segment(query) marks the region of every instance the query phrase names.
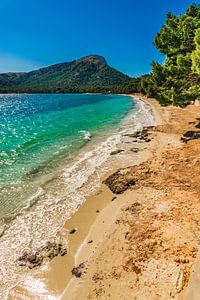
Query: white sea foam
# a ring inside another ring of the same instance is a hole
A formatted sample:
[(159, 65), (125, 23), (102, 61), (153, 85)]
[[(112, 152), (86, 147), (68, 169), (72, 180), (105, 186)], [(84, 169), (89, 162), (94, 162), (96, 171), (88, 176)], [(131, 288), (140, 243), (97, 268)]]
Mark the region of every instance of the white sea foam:
[(134, 98), (136, 106), (136, 110), (135, 113), (132, 113), (125, 118), (125, 119), (122, 126), (122, 130), (127, 132), (128, 131), (137, 131), (142, 130), (143, 127), (152, 126), (156, 125), (155, 124), (155, 119), (151, 108), (149, 105), (142, 101), (137, 98)]
[(28, 206), (11, 222), (9, 227), (0, 239), (0, 273), (3, 279), (0, 283), (0, 298), (5, 299), (10, 289), (19, 281), (28, 280), (23, 268), (19, 267), (16, 262), (17, 258), (21, 255), (24, 249), (31, 250), (35, 250), (42, 245), (49, 241), (59, 238), (58, 233), (61, 229), (63, 225), (85, 200), (85, 197), (95, 191), (100, 184), (100, 177), (107, 172), (109, 167), (106, 162), (110, 156), (111, 152), (117, 149), (117, 145), (120, 143), (122, 135), (125, 132), (142, 129), (143, 126), (149, 126), (154, 125), (154, 120), (149, 106), (143, 102), (137, 101), (136, 104), (137, 110), (125, 118), (119, 131), (106, 139), (105, 141), (93, 146), (91, 150), (82, 154), (72, 163), (64, 169), (60, 175), (38, 190), (38, 191), (33, 197), (29, 198)]
[(91, 133), (90, 132), (85, 130), (81, 130), (80, 132), (83, 136), (83, 139), (86, 141), (90, 141), (92, 137)]

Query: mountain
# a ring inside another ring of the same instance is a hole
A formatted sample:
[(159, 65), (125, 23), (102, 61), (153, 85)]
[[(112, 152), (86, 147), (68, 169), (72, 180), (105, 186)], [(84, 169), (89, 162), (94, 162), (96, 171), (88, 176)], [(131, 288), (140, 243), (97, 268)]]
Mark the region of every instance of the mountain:
[(4, 73), (0, 74), (0, 92), (86, 92), (95, 91), (101, 88), (122, 84), (131, 80), (131, 78), (108, 65), (104, 57), (96, 55), (90, 55), (74, 61), (57, 64), (37, 70), (25, 73)]

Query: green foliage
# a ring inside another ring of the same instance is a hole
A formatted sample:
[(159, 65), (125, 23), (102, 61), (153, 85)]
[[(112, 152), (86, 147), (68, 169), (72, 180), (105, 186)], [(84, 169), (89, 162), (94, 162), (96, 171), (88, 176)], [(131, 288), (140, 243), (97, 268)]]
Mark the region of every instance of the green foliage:
[(199, 27), (196, 31), (195, 37), (194, 41), (195, 40), (196, 49), (193, 51), (192, 56), (192, 68), (193, 72), (198, 74), (200, 77), (200, 29)]
[(185, 14), (175, 16), (170, 13), (167, 14), (166, 22), (162, 27), (160, 31), (155, 38), (154, 44), (161, 53), (165, 55), (165, 63), (162, 65), (155, 62), (152, 63), (152, 71), (149, 77), (142, 80), (141, 86), (143, 90), (148, 96), (157, 98), (163, 106), (170, 104), (184, 106), (200, 96), (200, 90), (199, 86), (200, 82), (200, 5), (192, 4), (187, 10)]

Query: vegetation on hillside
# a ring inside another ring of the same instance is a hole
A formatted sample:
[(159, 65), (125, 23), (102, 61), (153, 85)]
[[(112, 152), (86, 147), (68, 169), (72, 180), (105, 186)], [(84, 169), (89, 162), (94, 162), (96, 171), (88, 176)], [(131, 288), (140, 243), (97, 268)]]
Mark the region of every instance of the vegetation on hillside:
[(183, 106), (200, 97), (200, 5), (193, 4), (187, 8), (186, 14), (180, 14), (178, 17), (168, 12), (165, 24), (162, 27), (160, 31), (156, 36), (154, 44), (161, 53), (165, 55), (165, 61), (163, 65), (156, 62), (152, 62), (152, 71), (149, 77), (142, 80), (142, 91), (150, 97), (153, 97), (159, 100), (162, 105), (166, 105), (170, 104)]
[(82, 92), (95, 92), (102, 89), (103, 92), (109, 91), (112, 85), (113, 89), (117, 85), (130, 82), (131, 78), (109, 66), (103, 57), (95, 55), (91, 55), (72, 62), (58, 64), (27, 73), (14, 73), (0, 74), (0, 92), (34, 92), (43, 93), (47, 92), (51, 93)]

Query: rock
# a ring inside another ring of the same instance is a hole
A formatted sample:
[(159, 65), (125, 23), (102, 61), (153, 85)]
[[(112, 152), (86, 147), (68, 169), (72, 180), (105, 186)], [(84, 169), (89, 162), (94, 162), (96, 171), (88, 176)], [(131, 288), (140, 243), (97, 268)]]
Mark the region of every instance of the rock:
[(149, 139), (145, 139), (145, 143), (146, 141), (147, 143), (152, 141), (150, 140), (152, 139), (147, 138)]
[(112, 151), (110, 154), (110, 155), (114, 155), (118, 154), (122, 152), (124, 152), (124, 150), (122, 150), (118, 149), (119, 150)]
[(22, 256), (18, 258), (18, 262), (19, 266), (26, 266), (30, 268), (31, 269), (42, 264), (43, 258), (38, 252), (34, 253), (30, 253), (26, 251), (22, 254)]
[(121, 174), (121, 170), (116, 171), (114, 174), (110, 176), (104, 181), (102, 182), (104, 183), (109, 187), (112, 192), (116, 194), (120, 194), (127, 190), (130, 186), (134, 186), (135, 185), (135, 181), (133, 177), (131, 175), (127, 174)]
[(184, 133), (182, 138), (180, 139), (184, 142), (187, 143), (189, 140), (200, 139), (200, 131), (188, 131)]
[(132, 134), (126, 134), (122, 136), (134, 138), (138, 138), (139, 134), (140, 136), (140, 131), (136, 132)]
[(82, 271), (77, 267), (78, 268), (73, 268), (72, 271), (72, 275), (73, 275), (78, 278), (80, 278), (82, 274)]
[(81, 277), (83, 273), (83, 269), (85, 268), (85, 263), (81, 263), (78, 267), (74, 267), (71, 272), (73, 273), (71, 274), (78, 278), (80, 278)]
[(59, 255), (64, 256), (67, 252), (66, 248), (61, 244), (60, 243), (58, 244), (54, 242), (48, 242), (47, 245), (42, 248), (41, 249), (42, 253), (43, 252), (44, 257), (48, 257), (51, 260), (55, 257)]
[(74, 228), (75, 229), (72, 229), (68, 232), (71, 234), (73, 234), (78, 230)]
[(113, 197), (111, 201), (115, 201), (113, 200), (117, 199), (116, 195), (115, 197)]
[(89, 239), (88, 244), (93, 243), (93, 240), (90, 240)]
[(63, 248), (64, 249), (61, 249), (59, 253), (61, 257), (62, 256), (63, 256), (67, 254), (67, 250)]
[(188, 131), (184, 133), (183, 136), (187, 138), (193, 139), (197, 139), (200, 138), (200, 131)]
[(41, 247), (35, 252), (29, 252), (25, 251), (22, 255), (22, 256), (18, 258), (17, 263), (18, 261), (19, 266), (26, 266), (32, 269), (33, 268), (42, 264), (44, 258), (48, 258), (51, 260), (55, 257), (59, 255), (64, 256), (66, 253), (67, 255), (67, 250), (62, 244), (53, 242), (47, 242), (47, 244), (46, 245)]
[(149, 133), (148, 134), (148, 129), (146, 128), (141, 131), (136, 131), (135, 133), (129, 134), (128, 134), (123, 135), (127, 137), (136, 138), (142, 140), (143, 140), (148, 137)]
[(200, 122), (198, 122), (195, 127), (199, 129), (200, 129)]
[(99, 213), (101, 211), (97, 210), (96, 209), (96, 213)]

